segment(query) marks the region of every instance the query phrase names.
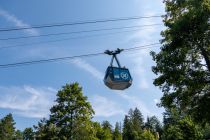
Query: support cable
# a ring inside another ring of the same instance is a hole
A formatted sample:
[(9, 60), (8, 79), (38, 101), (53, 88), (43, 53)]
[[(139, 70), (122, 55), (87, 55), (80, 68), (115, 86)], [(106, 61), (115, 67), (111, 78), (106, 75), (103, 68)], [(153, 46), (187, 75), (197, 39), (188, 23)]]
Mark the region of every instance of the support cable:
[(0, 50), (5, 49), (14, 48), (28, 46), (34, 45), (38, 45), (42, 44), (51, 43), (65, 41), (77, 39), (81, 39), (86, 38), (96, 37), (105, 36), (118, 34), (130, 32), (139, 31), (139, 29), (132, 29), (134, 30), (119, 31), (118, 32), (104, 33), (100, 34), (86, 35), (74, 37), (72, 37), (57, 39), (53, 40), (43, 41), (28, 43), (19, 44), (6, 46), (2, 46), (1, 45)]
[[(104, 52), (100, 53), (93, 53), (89, 54), (77, 55), (73, 56), (61, 57), (46, 59), (39, 60), (29, 61), (20, 62), (12, 63), (4, 64), (0, 64), (0, 68), (6, 68), (13, 67), (22, 66), (36, 64), (50, 62), (65, 60), (68, 60), (78, 58), (88, 57), (97, 56), (105, 54)], [(161, 43), (151, 43), (153, 44), (149, 44), (136, 47), (123, 49), (126, 51), (136, 51), (134, 50), (139, 49), (143, 48), (141, 49), (152, 48), (147, 46), (152, 46), (160, 44)]]
[(107, 31), (114, 30), (127, 29), (138, 28), (147, 27), (154, 26), (163, 25), (161, 24), (145, 24), (147, 25), (143, 25), (129, 26), (120, 27), (106, 28), (98, 29), (88, 30), (76, 31), (72, 32), (68, 32), (52, 33), (46, 34), (36, 35), (24, 36), (12, 37), (4, 38), (0, 38), (1, 41), (13, 40), (26, 39), (31, 38), (46, 37), (53, 36), (66, 35), (73, 34), (88, 33), (92, 32)]
[(56, 27), (67, 26), (79, 25), (90, 24), (100, 23), (111, 22), (121, 21), (134, 20), (146, 18), (153, 18), (162, 17), (159, 15), (156, 15), (152, 16), (140, 16), (130, 17), (114, 18), (107, 19), (95, 20), (82, 21), (74, 22), (66, 22), (60, 23), (48, 24), (36, 25), (20, 27), (16, 28), (18, 27), (4, 28), (0, 28), (0, 32), (5, 32), (21, 30), (31, 29), (44, 28)]

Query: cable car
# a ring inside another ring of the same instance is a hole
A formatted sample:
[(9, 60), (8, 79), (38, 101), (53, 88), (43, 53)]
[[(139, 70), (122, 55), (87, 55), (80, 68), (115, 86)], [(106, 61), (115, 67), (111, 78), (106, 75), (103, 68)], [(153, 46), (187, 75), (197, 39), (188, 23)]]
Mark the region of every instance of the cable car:
[[(105, 85), (111, 89), (118, 90), (123, 90), (130, 87), (132, 84), (132, 78), (128, 69), (124, 67), (121, 67), (121, 66), (116, 56), (118, 54), (122, 51), (123, 51), (122, 49), (118, 49), (115, 51), (110, 51), (108, 50), (104, 52), (105, 54), (112, 55), (112, 57), (111, 62), (106, 71), (106, 73), (104, 77), (104, 81)], [(116, 60), (118, 67), (114, 67), (113, 64), (114, 59)]]

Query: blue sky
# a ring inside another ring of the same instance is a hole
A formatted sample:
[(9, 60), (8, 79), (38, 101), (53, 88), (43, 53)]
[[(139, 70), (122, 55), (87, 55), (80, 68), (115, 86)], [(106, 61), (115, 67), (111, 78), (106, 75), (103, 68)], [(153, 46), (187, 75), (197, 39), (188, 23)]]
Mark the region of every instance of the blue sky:
[[(117, 121), (122, 121), (129, 108), (138, 107), (145, 117), (155, 115), (162, 119), (162, 115), (163, 109), (157, 107), (156, 105), (162, 95), (161, 91), (151, 83), (155, 77), (151, 70), (151, 66), (155, 64), (149, 54), (150, 50), (158, 51), (158, 45), (157, 48), (144, 49), (128, 52), (123, 52), (119, 57), (121, 64), (129, 68), (133, 78), (133, 84), (129, 89), (122, 91), (116, 91), (108, 89), (103, 83), (103, 77), (106, 69), (110, 62), (111, 57), (104, 55), (93, 57), (75, 59), (71, 60), (25, 66), (0, 69), (0, 116), (1, 118), (7, 114), (12, 113), (16, 122), (16, 127), (22, 130), (27, 127), (31, 127), (36, 124), (40, 119), (49, 115), (49, 109), (54, 103), (56, 97), (56, 93), (65, 83), (79, 82), (83, 89), (84, 95), (86, 95), (91, 103), (95, 111), (94, 120), (100, 121), (107, 120), (113, 124)], [(28, 26), (51, 23), (68, 22), (102, 19), (137, 16), (147, 16), (164, 14), (164, 6), (162, 1), (155, 0), (108, 0), (104, 1), (92, 0), (88, 1), (76, 0), (72, 1), (66, 0), (59, 1), (41, 0), (32, 1), (24, 0), (21, 1), (15, 0), (9, 1), (0, 1), (0, 28)], [(113, 50), (117, 48), (129, 48), (158, 42), (161, 38), (160, 33), (164, 28), (163, 25), (149, 27), (139, 28), (139, 30), (131, 31), (122, 30), (114, 31), (106, 31), (94, 33), (88, 33), (25, 39), (0, 41), (0, 47), (5, 47), (20, 44), (28, 44), (36, 42), (69, 38), (68, 40), (49, 43), (30, 45), (5, 49), (0, 49), (0, 64), (43, 59), (101, 52), (108, 49)], [(162, 23), (161, 18), (144, 19), (115, 22), (102, 23), (81, 25), (27, 30), (8, 32), (0, 32), (0, 38), (4, 38), (21, 36), (40, 35), (44, 34), (108, 28)], [(110, 35), (98, 35), (98, 34), (114, 33)], [(93, 36), (91, 37), (82, 37), (84, 36)]]

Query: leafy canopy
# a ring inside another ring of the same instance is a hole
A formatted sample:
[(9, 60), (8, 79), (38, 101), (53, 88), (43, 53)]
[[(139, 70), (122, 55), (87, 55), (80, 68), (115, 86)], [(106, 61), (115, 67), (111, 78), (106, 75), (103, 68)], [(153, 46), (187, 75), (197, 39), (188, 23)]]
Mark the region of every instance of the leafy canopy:
[(163, 39), (161, 41), (162, 45), (160, 53), (150, 52), (156, 64), (152, 69), (155, 74), (157, 74), (157, 77), (154, 82), (154, 85), (159, 86), (164, 94), (161, 100), (161, 104), (159, 104), (167, 109), (177, 107), (181, 112), (181, 114), (189, 114), (193, 116), (196, 121), (201, 122), (210, 122), (210, 111), (208, 111), (210, 107), (210, 38), (210, 0), (163, 0), (166, 5), (166, 13), (163, 21), (166, 27), (165, 31), (162, 32)]

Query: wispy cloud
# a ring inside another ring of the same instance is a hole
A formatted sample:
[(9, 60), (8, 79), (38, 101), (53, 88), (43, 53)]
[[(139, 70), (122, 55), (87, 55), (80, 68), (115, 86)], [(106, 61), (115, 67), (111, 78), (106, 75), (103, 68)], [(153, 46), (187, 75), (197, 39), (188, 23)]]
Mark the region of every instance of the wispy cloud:
[(1, 93), (0, 100), (0, 108), (10, 109), (14, 114), (20, 115), (25, 117), (40, 118), (47, 117), (49, 113), (49, 110), (52, 105), (55, 98), (55, 89), (51, 88), (41, 88), (43, 87), (35, 88), (30, 86), (16, 87), (18, 86), (14, 87), (0, 87), (0, 95)]
[(146, 106), (143, 102), (143, 101), (140, 100), (142, 99), (138, 99), (140, 98), (133, 96), (128, 95), (130, 96), (128, 96), (126, 92), (120, 91), (122, 92), (116, 91), (115, 91), (119, 96), (125, 99), (129, 102), (130, 106), (130, 108), (134, 108), (136, 107), (140, 109), (141, 111), (145, 116), (149, 115), (153, 115), (153, 114)]
[[(31, 27), (30, 25), (24, 22), (18, 18), (14, 15), (9, 13), (8, 11), (1, 9), (0, 10), (0, 16), (1, 16), (7, 20), (8, 21), (12, 23), (17, 27)], [(39, 33), (38, 31), (32, 28), (33, 29), (27, 29), (23, 30), (24, 32), (30, 35), (38, 35)]]
[(103, 77), (103, 73), (99, 71), (94, 67), (82, 59), (78, 58), (71, 61), (71, 62), (80, 68), (86, 71), (96, 78), (102, 81)]
[[(151, 55), (150, 57), (149, 52), (153, 49), (151, 48), (149, 49), (143, 49), (135, 52), (135, 53), (127, 55), (128, 58), (134, 63), (130, 70), (131, 70), (134, 75), (135, 78), (138, 86), (141, 89), (149, 89), (151, 84), (149, 81), (150, 80), (148, 77), (149, 73), (148, 68), (151, 68), (152, 62)], [(159, 42), (160, 36), (161, 26), (149, 26), (149, 27), (143, 30), (139, 30), (128, 36), (127, 37), (127, 42), (135, 42), (135, 47), (136, 46), (140, 44), (144, 45), (145, 44), (150, 44)], [(134, 24), (143, 25), (143, 24), (148, 25), (158, 23), (162, 22), (161, 21), (157, 21), (157, 19), (151, 19), (153, 18), (141, 21), (140, 21)], [(147, 16), (148, 15), (156, 15), (153, 13), (149, 12), (145, 12)]]
[[(134, 96), (129, 95), (129, 97), (126, 92), (118, 91), (114, 91), (118, 96), (128, 101), (131, 106), (132, 107), (136, 107), (140, 108), (143, 113), (143, 114), (147, 115), (151, 115), (152, 114), (142, 101), (138, 98)], [(113, 112), (109, 110), (115, 109), (115, 102), (114, 104), (111, 100), (110, 102), (108, 101), (109, 99), (99, 96), (96, 96), (96, 100), (98, 98), (99, 101), (97, 103), (95, 99), (93, 103), (96, 110), (97, 115), (102, 114), (100, 115), (106, 116), (107, 112), (108, 114), (107, 110), (111, 112)], [(102, 72), (101, 72), (95, 68), (95, 67), (83, 60), (79, 59), (78, 59), (74, 61), (75, 64), (81, 68), (89, 73), (97, 79), (101, 81), (103, 76)], [(121, 113), (123, 112), (119, 107), (120, 112), (117, 113)], [(100, 106), (100, 102), (104, 104), (103, 105), (101, 104)], [(112, 113), (115, 114), (116, 112)]]
[(115, 102), (105, 97), (97, 95), (96, 95), (91, 98), (91, 102), (94, 110), (95, 110), (95, 116), (102, 117), (110, 117), (115, 115), (119, 115), (120, 113), (120, 115), (125, 114), (125, 111)]
[(160, 102), (159, 101), (158, 99), (154, 99), (154, 103), (156, 104)]

